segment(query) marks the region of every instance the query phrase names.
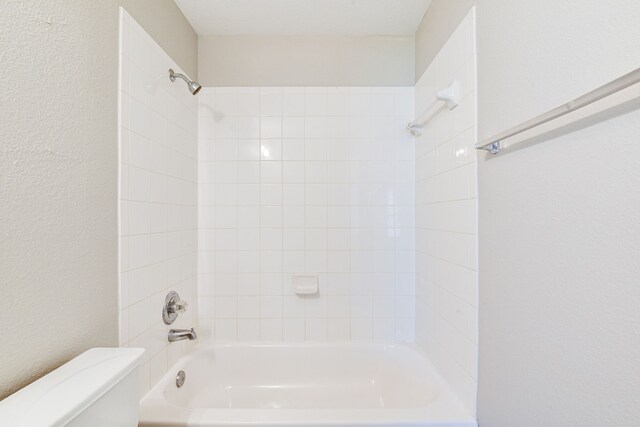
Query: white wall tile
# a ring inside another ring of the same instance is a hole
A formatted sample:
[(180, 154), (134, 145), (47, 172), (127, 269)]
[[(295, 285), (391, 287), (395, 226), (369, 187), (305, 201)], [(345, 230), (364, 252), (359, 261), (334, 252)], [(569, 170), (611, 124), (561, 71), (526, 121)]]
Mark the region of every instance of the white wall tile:
[(245, 342), (258, 342), (260, 339), (260, 321), (257, 319), (238, 319), (237, 331), (238, 341)]
[[(433, 101), (434, 91), (456, 79), (461, 82), (464, 96), (456, 109), (443, 111), (426, 125), (423, 135), (415, 139), (415, 216), (405, 212), (398, 215), (399, 221), (411, 227), (415, 226), (415, 265), (405, 262), (411, 258), (396, 250), (406, 271), (416, 270), (415, 283), (415, 302), (412, 296), (396, 296), (396, 336), (415, 334), (416, 342), (434, 362), (453, 390), (473, 414), (475, 410), (477, 351), (477, 184), (475, 166), (476, 117), (474, 40), (460, 35), (473, 25), (471, 13), (451, 37), (417, 83), (415, 90), (415, 113), (423, 112)], [(401, 293), (410, 295), (413, 283), (402, 280)], [(409, 178), (404, 174), (396, 173), (397, 180), (404, 182)]]
[(342, 342), (346, 341), (350, 341), (351, 337), (351, 327), (349, 318), (342, 318), (340, 319), (328, 319), (327, 323), (328, 335), (328, 340)]
[(306, 329), (305, 320), (302, 318), (295, 319), (283, 319), (283, 340), (286, 342), (301, 342), (305, 341), (306, 337)]
[[(199, 178), (197, 156), (201, 150), (203, 160), (215, 161), (215, 149), (212, 139), (226, 132), (235, 138), (235, 123), (229, 123), (229, 129), (219, 129), (212, 119), (197, 127), (198, 104), (196, 100), (181, 83), (173, 85), (166, 77), (166, 69), (180, 69), (124, 10), (121, 25), (125, 26), (121, 51), (120, 124), (120, 159), (119, 228), (120, 250), (119, 254), (120, 276), (120, 346), (142, 346), (147, 350), (141, 376), (142, 393), (146, 392), (189, 347), (180, 343), (168, 343), (166, 337), (168, 330), (160, 316), (165, 295), (173, 289), (190, 303), (189, 309), (171, 326), (176, 328), (198, 327), (198, 308), (202, 309), (204, 316), (214, 316), (213, 298), (197, 300), (197, 240), (198, 180), (215, 183), (215, 172), (226, 182), (235, 182), (235, 173), (227, 168), (202, 168)], [(214, 230), (201, 230), (201, 250), (212, 250), (216, 241)], [(219, 147), (220, 155), (227, 160), (236, 160), (229, 144)], [(232, 98), (224, 99), (224, 110), (230, 114), (236, 112), (237, 106)], [(202, 200), (209, 205), (215, 203), (212, 195)], [(198, 130), (204, 138), (199, 149), (197, 135)], [(203, 224), (211, 225), (210, 216), (204, 215)], [(201, 260), (210, 260), (206, 255)]]
[(282, 341), (283, 337), (283, 324), (282, 319), (275, 319), (265, 318), (260, 320), (260, 337), (262, 341), (271, 342), (277, 342)]
[(238, 338), (238, 319), (219, 319), (215, 321), (215, 332), (214, 336), (217, 341), (226, 342), (236, 342)]
[[(213, 307), (204, 303), (203, 321), (213, 324), (211, 339), (281, 341), (413, 340), (413, 328), (399, 328), (394, 309), (413, 298), (413, 276), (406, 276), (396, 295), (395, 275), (414, 271), (413, 244), (413, 144), (403, 125), (412, 113), (413, 90), (404, 88), (205, 88), (203, 97), (198, 97), (200, 122), (199, 161), (199, 249), (200, 292), (214, 299)], [(320, 294), (312, 297), (299, 297), (292, 292), (292, 273), (320, 274)], [(373, 274), (388, 277), (387, 293), (379, 294), (374, 312), (372, 289)], [(362, 273), (355, 287), (351, 287), (352, 272)], [(413, 310), (403, 309), (403, 319), (412, 319)], [(410, 257), (409, 262), (398, 262), (397, 257)], [(350, 294), (356, 288), (355, 299)]]

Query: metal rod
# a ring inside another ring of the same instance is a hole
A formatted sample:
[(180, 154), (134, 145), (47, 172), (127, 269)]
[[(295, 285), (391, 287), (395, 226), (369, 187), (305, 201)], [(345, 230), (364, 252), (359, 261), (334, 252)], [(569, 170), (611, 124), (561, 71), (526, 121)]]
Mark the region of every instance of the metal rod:
[(640, 68), (631, 72), (608, 83), (582, 96), (522, 123), (498, 134), (490, 138), (485, 139), (476, 145), (476, 150), (484, 150), (488, 151), (492, 154), (497, 154), (501, 148), (501, 142), (505, 139), (516, 135), (528, 130), (577, 110), (635, 84), (640, 82)]

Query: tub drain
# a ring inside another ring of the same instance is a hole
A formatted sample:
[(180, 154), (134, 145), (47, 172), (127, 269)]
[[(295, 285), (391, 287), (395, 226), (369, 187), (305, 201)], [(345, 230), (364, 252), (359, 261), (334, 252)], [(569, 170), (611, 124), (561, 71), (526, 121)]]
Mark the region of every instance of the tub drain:
[(176, 377), (176, 386), (179, 388), (183, 386), (185, 381), (186, 375), (184, 371), (182, 370), (180, 371), (179, 371)]

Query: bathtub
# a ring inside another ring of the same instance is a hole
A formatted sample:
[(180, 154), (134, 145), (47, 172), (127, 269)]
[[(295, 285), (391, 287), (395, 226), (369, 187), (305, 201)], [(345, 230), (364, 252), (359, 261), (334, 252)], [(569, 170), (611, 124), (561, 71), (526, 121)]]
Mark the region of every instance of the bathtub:
[[(180, 360), (142, 400), (139, 426), (189, 426), (194, 427), (227, 426), (387, 426), (476, 427), (476, 423), (449, 391), (428, 360), (411, 346), (395, 344), (261, 345), (219, 345), (197, 348), (194, 352)], [(176, 387), (176, 376), (180, 370), (185, 371), (186, 377), (182, 387)]]

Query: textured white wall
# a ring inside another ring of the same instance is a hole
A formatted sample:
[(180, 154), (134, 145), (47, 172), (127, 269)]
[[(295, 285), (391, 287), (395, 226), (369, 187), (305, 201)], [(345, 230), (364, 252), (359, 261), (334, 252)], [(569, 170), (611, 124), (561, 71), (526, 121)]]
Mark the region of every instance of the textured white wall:
[[(140, 368), (141, 382), (140, 392), (145, 393), (190, 346), (188, 341), (168, 343), (167, 335), (170, 328), (188, 328), (197, 326), (197, 134), (197, 101), (181, 79), (173, 83), (168, 78), (168, 68), (183, 72), (127, 12), (121, 9), (120, 84), (120, 116), (119, 269), (119, 316), (120, 326), (119, 341), (121, 346), (146, 348), (144, 362)], [(166, 294), (173, 289), (191, 306), (170, 327), (163, 323), (161, 313)]]
[[(199, 286), (202, 329), (219, 341), (286, 341), (413, 340), (414, 319), (413, 170), (413, 140), (405, 126), (412, 116), (413, 88), (290, 87), (286, 88), (205, 88), (200, 96), (199, 141), (200, 235)], [(292, 273), (319, 273), (320, 295), (301, 297), (292, 292)]]
[[(484, 426), (631, 426), (640, 424), (640, 310), (640, 265), (637, 258), (640, 251), (640, 143), (640, 91), (636, 88), (634, 101), (623, 95), (590, 107), (589, 114), (572, 114), (559, 122), (529, 132), (524, 138), (530, 141), (496, 157), (482, 154), (479, 159), (480, 245), (480, 317), (479, 422)], [(635, 0), (580, 0), (521, 2), (494, 0), (478, 4), (479, 137), (487, 137), (569, 100), (640, 66), (640, 3)]]
[(234, 36), (199, 36), (199, 81), (206, 86), (393, 86), (414, 86), (414, 38), (409, 36)]
[[(416, 85), (415, 94), (415, 116), (435, 114), (426, 126), (422, 135), (416, 138), (416, 215), (416, 342), (431, 359), (470, 413), (475, 414), (477, 383), (478, 322), (477, 301), (477, 191), (475, 142), (476, 138), (476, 63), (474, 15), (472, 11), (459, 25), (436, 56)], [(461, 104), (450, 111), (440, 102), (440, 110), (433, 108), (436, 92), (448, 86), (457, 79), (461, 88)]]
[(2, 1), (1, 5), (0, 30), (2, 65), (0, 69), (0, 184), (0, 264), (1, 290), (7, 303), (1, 314), (0, 331), (3, 341), (0, 357), (0, 399), (92, 346), (117, 346), (117, 111), (118, 5), (123, 4), (136, 10), (137, 15), (165, 17), (157, 21), (158, 29), (171, 27), (176, 34), (160, 33), (160, 38), (178, 37), (184, 52), (195, 51), (196, 37), (172, 1), (105, 1), (95, 2), (60, 0), (41, 2)]

